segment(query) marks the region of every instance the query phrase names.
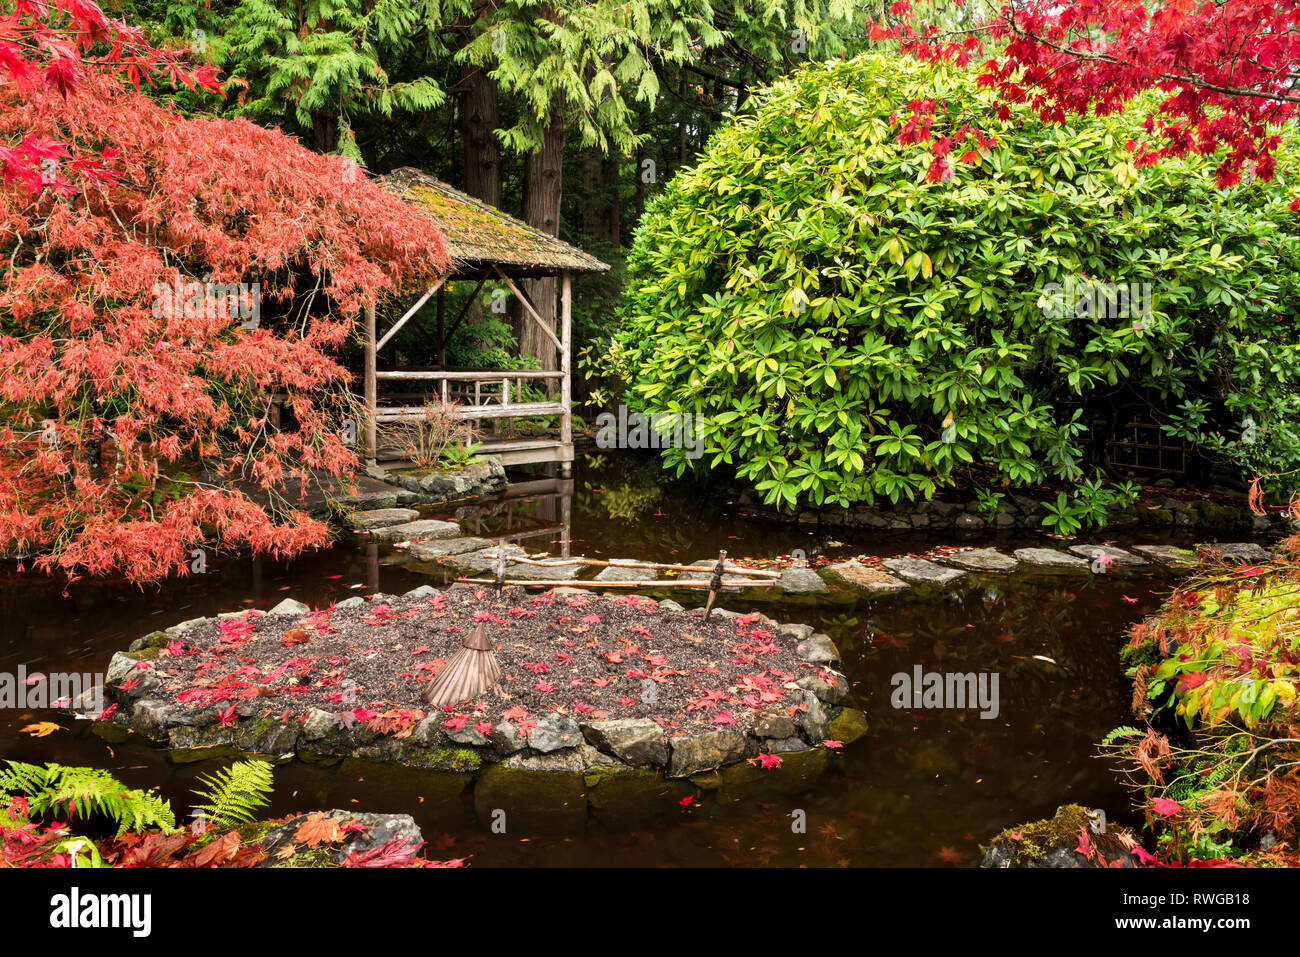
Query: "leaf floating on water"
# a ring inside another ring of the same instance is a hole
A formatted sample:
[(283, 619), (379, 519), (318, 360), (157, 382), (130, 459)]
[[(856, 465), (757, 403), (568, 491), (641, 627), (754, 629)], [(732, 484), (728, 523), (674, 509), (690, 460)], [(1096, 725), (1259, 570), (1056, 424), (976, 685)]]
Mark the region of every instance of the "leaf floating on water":
[(28, 725), (20, 729), (21, 732), (37, 737), (44, 737), (56, 731), (62, 730), (62, 726), (56, 723), (45, 721)]

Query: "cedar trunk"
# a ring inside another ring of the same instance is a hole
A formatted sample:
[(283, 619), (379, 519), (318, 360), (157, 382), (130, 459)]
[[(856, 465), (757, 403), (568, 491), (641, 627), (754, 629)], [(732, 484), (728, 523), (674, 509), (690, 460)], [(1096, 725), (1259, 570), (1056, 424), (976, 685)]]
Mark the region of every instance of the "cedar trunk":
[(463, 147), (464, 187), (465, 192), (497, 208), (501, 207), (502, 193), (500, 144), (496, 135), (498, 124), (498, 89), (496, 81), (488, 75), (494, 64), (488, 63), (481, 66), (466, 64), (462, 69), (460, 84), (465, 90), (461, 100), (461, 130)]
[[(552, 109), (549, 125), (544, 129), (542, 147), (528, 156), (523, 218), (529, 225), (552, 236), (558, 236), (561, 209), (563, 160), (566, 136), (562, 107), (558, 106)], [(542, 370), (557, 370), (559, 366), (555, 347), (520, 304), (515, 310), (515, 329), (522, 355), (537, 356)], [(556, 326), (557, 282), (554, 277), (525, 281), (523, 289), (540, 317), (553, 332)]]

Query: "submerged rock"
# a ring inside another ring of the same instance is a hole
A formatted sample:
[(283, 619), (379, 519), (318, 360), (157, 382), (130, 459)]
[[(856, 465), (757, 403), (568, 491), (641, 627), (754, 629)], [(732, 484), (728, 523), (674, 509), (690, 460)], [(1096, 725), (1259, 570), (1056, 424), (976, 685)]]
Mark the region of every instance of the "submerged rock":
[(865, 713), (858, 709), (845, 707), (829, 724), (827, 737), (847, 745), (863, 737), (870, 730)]

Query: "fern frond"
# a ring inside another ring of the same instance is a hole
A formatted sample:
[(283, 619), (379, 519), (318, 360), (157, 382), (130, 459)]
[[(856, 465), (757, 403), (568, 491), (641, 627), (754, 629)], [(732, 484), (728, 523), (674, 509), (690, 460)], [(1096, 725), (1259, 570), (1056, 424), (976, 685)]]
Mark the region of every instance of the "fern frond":
[(0, 795), (23, 796), (28, 800), (30, 816), (38, 816), (47, 812), (70, 820), (75, 817), (84, 819), (97, 812), (117, 822), (119, 836), (127, 831), (156, 826), (166, 831), (176, 830), (174, 815), (168, 803), (158, 795), (128, 788), (106, 771), (93, 768), (63, 766), (53, 762), (42, 767), (8, 760), (8, 767), (0, 770)]
[(1102, 740), (1102, 745), (1109, 745), (1120, 738), (1141, 737), (1144, 733), (1138, 729), (1130, 726), (1121, 726), (1111, 730)]
[(196, 794), (207, 802), (195, 805), (195, 809), (202, 811), (211, 825), (218, 828), (232, 828), (255, 821), (255, 810), (267, 805), (273, 788), (273, 766), (265, 760), (252, 759), (238, 762), (211, 775), (200, 776), (199, 780), (208, 790), (195, 790)]

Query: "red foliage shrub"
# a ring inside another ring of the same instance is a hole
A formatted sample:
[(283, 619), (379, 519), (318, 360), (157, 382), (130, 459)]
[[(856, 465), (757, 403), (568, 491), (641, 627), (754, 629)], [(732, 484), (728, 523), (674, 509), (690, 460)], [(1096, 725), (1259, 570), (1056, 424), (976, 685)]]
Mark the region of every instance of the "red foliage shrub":
[[(287, 482), (348, 474), (357, 461), (338, 433), (356, 415), (346, 371), (334, 358), (361, 307), (380, 296), (427, 284), (447, 267), (446, 246), (433, 224), (336, 157), (318, 156), (283, 134), (242, 121), (187, 118), (123, 86), (115, 76), (90, 74), (67, 94), (48, 86), (0, 85), (0, 142), (33, 137), (112, 157), (113, 175), (31, 194), (21, 178), (0, 188), (0, 552), (35, 554), (37, 568), (150, 580), (184, 569), (190, 548), (203, 542), (285, 556), (323, 543), (326, 531), (284, 497)], [(238, 305), (258, 307), (260, 323), (241, 323), (242, 316), (212, 284), (244, 283)], [(293, 419), (277, 432), (268, 423), (271, 393), (284, 394)]]
[(918, 31), (904, 22), (887, 22), (910, 14), (911, 0), (900, 0), (871, 32), (873, 39), (898, 39), (903, 50), (922, 59), (942, 59), (965, 65), (986, 54), (981, 81), (997, 90), (1005, 102), (1029, 102), (1044, 119), (1062, 121), (1067, 114), (1112, 113), (1148, 89), (1164, 94), (1147, 127), (1149, 142), (1133, 145), (1138, 166), (1155, 163), (1164, 157), (1223, 151), (1217, 182), (1223, 189), (1254, 178), (1272, 179), (1278, 126), (1291, 120), (1300, 101), (1293, 79), (1300, 64), (1299, 0), (1201, 0), (1153, 5), (1141, 0), (1032, 0), (1002, 5), (996, 13), (972, 27), (946, 35), (931, 24)]

